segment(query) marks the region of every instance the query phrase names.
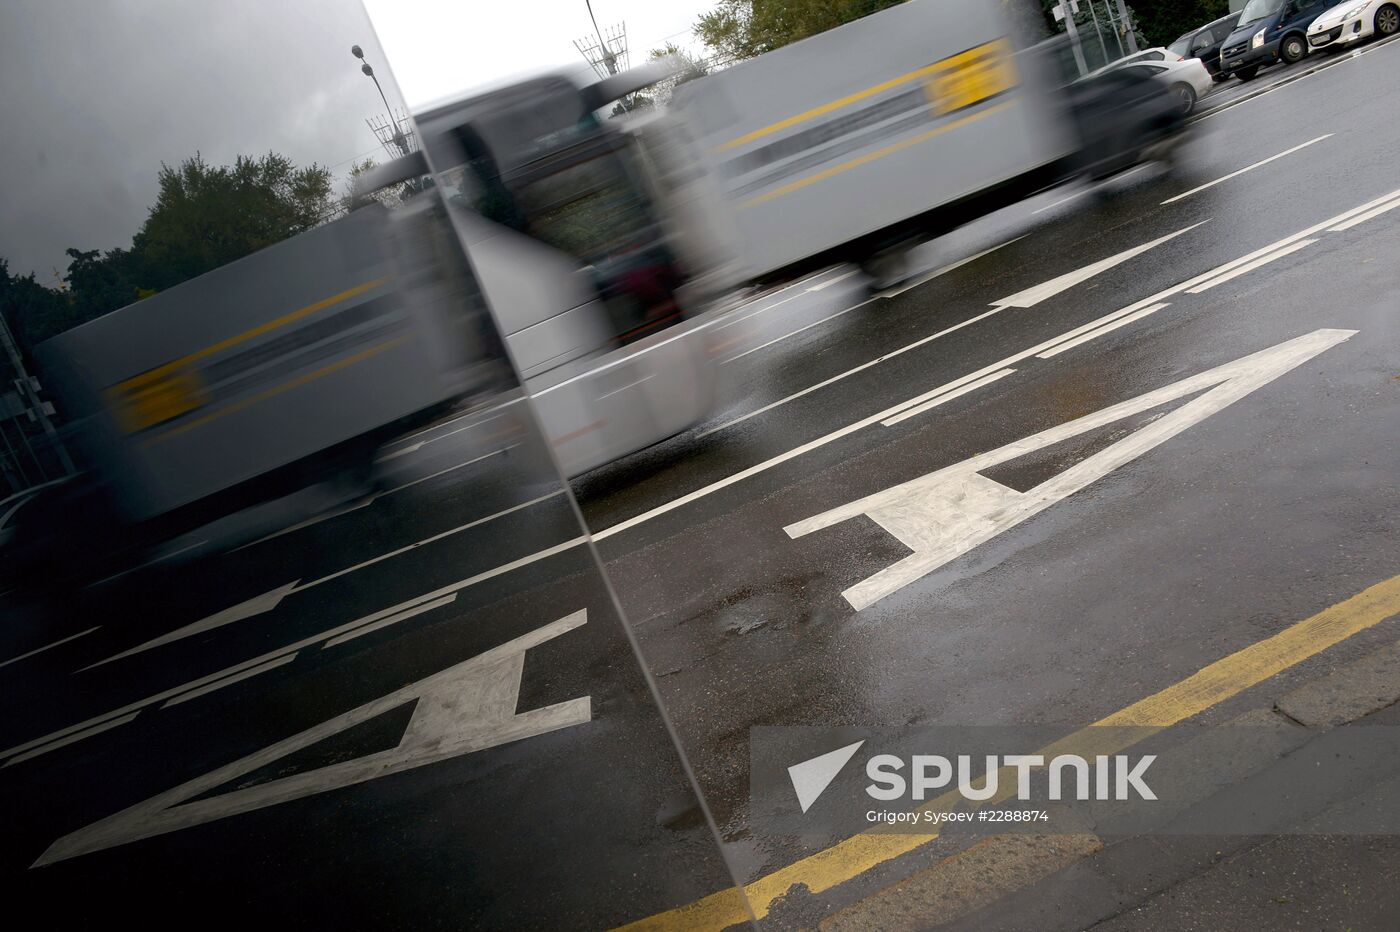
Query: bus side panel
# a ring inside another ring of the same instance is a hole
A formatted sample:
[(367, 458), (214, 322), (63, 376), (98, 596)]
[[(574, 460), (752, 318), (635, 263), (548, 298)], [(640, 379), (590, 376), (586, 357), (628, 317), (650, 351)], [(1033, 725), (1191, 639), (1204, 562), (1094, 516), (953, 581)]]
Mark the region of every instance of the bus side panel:
[(453, 398), (465, 387), (462, 375), (470, 353), (444, 325), (441, 307), (416, 307), (398, 287), (398, 269), (391, 255), (393, 231), (383, 208), (366, 208), (55, 337), (36, 350), (44, 369), (57, 373), (60, 401), (79, 423), (76, 439), (90, 463), (108, 480), (129, 520), (141, 520), (164, 514)]
[(1053, 163), (1073, 152), (1071, 128), (1056, 118), (1054, 91), (1039, 73), (1025, 74), (997, 8), (980, 0), (914, 0), (679, 87), (672, 104), (696, 138), (696, 148), (719, 186), (752, 279)]

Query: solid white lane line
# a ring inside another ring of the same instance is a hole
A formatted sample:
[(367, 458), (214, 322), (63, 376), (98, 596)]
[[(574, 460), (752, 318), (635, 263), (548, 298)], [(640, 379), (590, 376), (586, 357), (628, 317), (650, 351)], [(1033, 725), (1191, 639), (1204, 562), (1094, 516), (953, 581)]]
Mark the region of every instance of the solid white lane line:
[(33, 757), (129, 721), (144, 708), (224, 680), (250, 669), (264, 667), (272, 662), (390, 617), (400, 621), (419, 613), (410, 611), (428, 603), (445, 604), (443, 597), (567, 551), (588, 542), (588, 537), (580, 536), (482, 572), (475, 575), (354, 620), (323, 631), (175, 687), (157, 693), (81, 722), (1, 751), (0, 758), (6, 758), (5, 766)]
[(1032, 211), (1032, 216), (1052, 209), (1074, 200), (1090, 192), (1088, 188), (1077, 192), (1053, 203)]
[(140, 713), (134, 712), (118, 718), (109, 718), (94, 726), (83, 730), (70, 733), (65, 737), (44, 747), (36, 748), (7, 759), (1, 767), (7, 767), (38, 756), (47, 752), (123, 725), (133, 720)]
[(408, 446), (377, 458), (376, 462), (385, 462), (416, 451), (430, 444), (465, 431), (472, 430), (504, 417), (504, 414), (498, 414), (480, 421), (475, 422), (414, 443)]
[(338, 645), (431, 610), (454, 602), (458, 596), (455, 592), (434, 600), (420, 604), (399, 613), (330, 639), (324, 643), (323, 648), (327, 649)]
[[(371, 498), (371, 502), (449, 473), (466, 467), (503, 453), (518, 446), (520, 444), (508, 444), (508, 445), (430, 474), (404, 483), (379, 493)], [(365, 504), (370, 504), (368, 500)]]
[(292, 662), (298, 656), (297, 652), (291, 652), (258, 665), (240, 671), (230, 676), (220, 679), (194, 690), (183, 693), (168, 700), (163, 704), (162, 708), (168, 708), (213, 692)]
[(907, 409), (881, 422), (883, 426), (892, 426), (905, 420), (923, 413), (965, 394), (983, 387), (1013, 373), (1017, 370), (1008, 368), (993, 373), (949, 391), (942, 393), (923, 403)]
[[(726, 319), (716, 325), (716, 332), (745, 321), (797, 299), (815, 290), (819, 290), (826, 285), (818, 285), (794, 293), (782, 299), (747, 312), (734, 319)], [(758, 303), (766, 298), (792, 289), (799, 285), (818, 277), (823, 273), (818, 274), (788, 286), (762, 298), (755, 299), (752, 303)], [(728, 313), (735, 314), (745, 309), (749, 305), (743, 305)]]
[[(458, 423), (463, 420), (477, 418), (495, 411), (501, 411), (524, 400), (523, 397), (516, 397), (505, 401), (466, 411), (448, 420), (424, 428), (394, 440), (391, 444), (406, 443), (424, 435)], [(469, 427), (475, 426), (497, 419), (503, 415), (494, 415), (479, 421), (474, 421)]]
[(875, 299), (873, 297), (832, 314), (757, 346), (723, 360), (718, 364), (723, 365), (731, 363), (751, 354), (770, 347), (791, 337), (801, 333), (869, 304)]
[(991, 303), (995, 306), (1008, 306), (1022, 308), (1029, 308), (1101, 273), (1198, 227), (1209, 221), (1200, 222), (1108, 257)]
[(1317, 239), (1303, 239), (1226, 272), (1218, 276), (1189, 289), (1187, 293), (1196, 294), (1201, 293), (1300, 250), (1317, 242)]
[[(276, 531), (234, 549), (241, 550), (253, 547), (292, 533), (312, 527), (341, 516), (366, 508), (385, 497), (429, 480), (476, 463), (519, 446), (519, 444), (509, 444), (501, 448), (420, 478), (415, 479), (398, 486), (368, 495), (359, 500)], [(392, 455), (380, 460), (393, 459)]]
[(4, 661), (0, 663), (0, 668), (9, 665), (74, 640), (99, 629), (99, 625), (61, 639)]
[(527, 508), (562, 494), (562, 488), (557, 490), (401, 547), (303, 584), (297, 580), (225, 609), (217, 613), (75, 671), (75, 674), (193, 635), (268, 612), (277, 607), (286, 596), (309, 589), (329, 581)]
[(998, 313), (1005, 308), (995, 307), (990, 310), (944, 329), (845, 371), (813, 385), (763, 406), (755, 410), (697, 434), (698, 439), (730, 427), (785, 404), (897, 356)]
[(1183, 199), (1227, 181), (1326, 139), (1334, 135), (1330, 133), (1315, 138), (1245, 167), (1202, 185), (1162, 201), (1160, 207)]
[(1038, 358), (1047, 359), (1066, 351), (1147, 316), (1170, 305), (1162, 302), (1150, 306), (1128, 315), (1107, 323), (1078, 337), (1059, 344), (1044, 352), (1037, 354)]
[(525, 509), (563, 494), (562, 488), (557, 490), (439, 533), (377, 556), (291, 589), (294, 594), (402, 554)]
[(860, 273), (858, 269), (853, 269), (826, 281), (812, 286), (806, 289), (806, 293), (821, 291), (829, 287)]
[(926, 275), (917, 277), (908, 283), (893, 288), (880, 291), (876, 296), (882, 298), (890, 298), (900, 295), (929, 282), (945, 274), (963, 266), (1024, 238), (1030, 234), (1022, 235), (998, 244), (968, 257), (943, 266)]
[(1363, 223), (1400, 206), (1400, 196), (1368, 212), (1352, 218), (1336, 226), (1329, 228), (1328, 232), (1343, 232), (1359, 224)]
[[(1283, 247), (1363, 213), (1400, 194), (1398, 190), (1373, 201), (1352, 209), (1230, 262), (1222, 265), (1021, 352), (1014, 354), (955, 381), (965, 381), (993, 373), (1109, 323), (1135, 313), (1219, 276), (1259, 257), (1271, 254)], [(918, 402), (916, 397), (853, 423), (657, 506), (592, 535), (594, 540), (604, 540), (779, 465), (892, 416)], [(907, 349), (928, 341), (931, 337), (910, 345)]]

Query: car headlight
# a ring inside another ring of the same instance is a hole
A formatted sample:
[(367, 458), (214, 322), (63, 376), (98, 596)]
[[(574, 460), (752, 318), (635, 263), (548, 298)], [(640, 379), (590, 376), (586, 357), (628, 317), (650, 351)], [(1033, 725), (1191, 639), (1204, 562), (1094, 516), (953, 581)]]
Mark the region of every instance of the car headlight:
[(1252, 37), (1251, 45), (1254, 49), (1260, 47), (1264, 44), (1267, 27), (1261, 29)]
[(1358, 3), (1346, 10), (1342, 15), (1342, 19), (1347, 19), (1358, 15), (1364, 11), (1370, 4), (1370, 0), (1364, 0), (1364, 2)]

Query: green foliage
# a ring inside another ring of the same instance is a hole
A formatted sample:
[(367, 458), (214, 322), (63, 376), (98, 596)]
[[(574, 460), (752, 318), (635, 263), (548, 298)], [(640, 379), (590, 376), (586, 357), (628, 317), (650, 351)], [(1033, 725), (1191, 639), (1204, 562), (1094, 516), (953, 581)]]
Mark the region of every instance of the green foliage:
[[(669, 58), (675, 60), (680, 66), (680, 70), (674, 75), (648, 88), (647, 97), (643, 99), (646, 104), (656, 103), (662, 105), (666, 104), (678, 86), (706, 75), (709, 71), (709, 63), (704, 59), (696, 57), (672, 43), (667, 43), (664, 47), (652, 50), (647, 57), (649, 61)], [(643, 95), (634, 95), (640, 99)]]
[(1139, 31), (1151, 46), (1167, 46), (1184, 34), (1228, 14), (1229, 10), (1229, 0), (1141, 0), (1132, 6)]
[(0, 310), (22, 345), (30, 345), (58, 332), (81, 323), (83, 319), (72, 307), (64, 291), (44, 286), (38, 282), (33, 274), (17, 276), (11, 274), (6, 260), (0, 257)]
[(701, 15), (694, 28), (694, 34), (724, 63), (750, 58), (896, 5), (904, 0), (721, 0), (711, 12)]
[(271, 152), (257, 159), (239, 155), (233, 166), (209, 166), (198, 153), (175, 169), (163, 164), (159, 174), (159, 194), (141, 230), (132, 239), (143, 287), (161, 291), (318, 225), (333, 208), (330, 170), (316, 165), (298, 169), (286, 157)]
[(14, 277), (0, 258), (0, 310), (29, 345), (312, 228), (332, 216), (342, 206), (332, 195), (330, 170), (317, 165), (297, 169), (288, 158), (271, 152), (260, 158), (238, 157), (232, 166), (209, 166), (198, 153), (175, 168), (162, 164), (158, 177), (158, 195), (130, 248), (82, 251), (71, 247), (66, 251), (70, 261), (60, 286), (52, 289), (37, 282), (33, 275)]
[[(1127, 4), (1141, 46), (1146, 47), (1167, 46), (1182, 35), (1228, 14), (1230, 0), (1138, 0)], [(1047, 22), (1058, 31), (1063, 31), (1063, 25), (1054, 21), (1052, 10), (1059, 5), (1059, 0), (1041, 0)], [(1083, 25), (1091, 21), (1086, 2), (1080, 4), (1081, 11), (1075, 18), (1076, 24)], [(1098, 11), (1103, 14), (1102, 0)]]

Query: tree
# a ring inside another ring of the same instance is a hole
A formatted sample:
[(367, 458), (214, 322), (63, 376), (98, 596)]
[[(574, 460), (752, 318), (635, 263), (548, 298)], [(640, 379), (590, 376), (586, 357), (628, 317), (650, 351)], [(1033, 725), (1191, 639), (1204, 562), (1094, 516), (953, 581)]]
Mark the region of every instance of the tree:
[(142, 228), (133, 239), (132, 251), (136, 256), (143, 287), (160, 291), (317, 226), (335, 212), (330, 170), (315, 164), (297, 169), (287, 157), (270, 152), (258, 159), (239, 155), (232, 166), (209, 166), (198, 152), (175, 168), (162, 164), (158, 178), (159, 194)]
[(818, 33), (837, 27), (898, 4), (905, 0), (721, 0), (712, 11), (701, 16), (694, 27), (694, 34), (724, 63), (748, 59)]
[(681, 67), (677, 73), (649, 88), (650, 101), (663, 106), (669, 101), (676, 88), (683, 84), (704, 76), (709, 72), (709, 64), (705, 59), (697, 58), (669, 41), (664, 47), (652, 50), (647, 57), (649, 61), (672, 59)]
[(1184, 34), (1228, 14), (1230, 10), (1228, 0), (1155, 0), (1155, 2), (1142, 2), (1133, 7), (1135, 23), (1146, 41), (1152, 46), (1166, 46)]
[[(0, 258), (0, 308), (29, 345), (233, 261), (316, 226), (340, 212), (343, 206), (332, 194), (330, 170), (315, 164), (300, 169), (284, 156), (272, 152), (257, 159), (240, 155), (231, 166), (209, 166), (198, 153), (175, 168), (162, 164), (158, 176), (158, 195), (130, 248), (66, 250), (70, 261), (59, 288), (47, 288), (32, 276), (14, 277)], [(356, 166), (361, 172), (373, 163)]]
[[(1131, 18), (1140, 42), (1150, 46), (1166, 46), (1184, 34), (1207, 23), (1224, 16), (1229, 12), (1229, 0), (1141, 0), (1129, 5), (1132, 12)], [(1059, 0), (1041, 0), (1046, 19), (1053, 29), (1063, 31), (1065, 26), (1053, 20), (1053, 11), (1059, 4)], [(1083, 28), (1093, 20), (1082, 3), (1081, 10), (1075, 17), (1075, 23)], [(1100, 17), (1104, 13), (1100, 6)]]
[(384, 199), (376, 194), (366, 194), (358, 189), (361, 176), (366, 172), (376, 167), (376, 161), (371, 157), (366, 157), (363, 161), (353, 162), (349, 171), (349, 176), (345, 184), (341, 203), (344, 211), (349, 212)]
[(7, 261), (0, 257), (0, 310), (22, 347), (26, 347), (80, 323), (84, 320), (72, 307), (64, 290), (46, 287), (38, 282), (33, 274), (18, 276), (10, 274)]

